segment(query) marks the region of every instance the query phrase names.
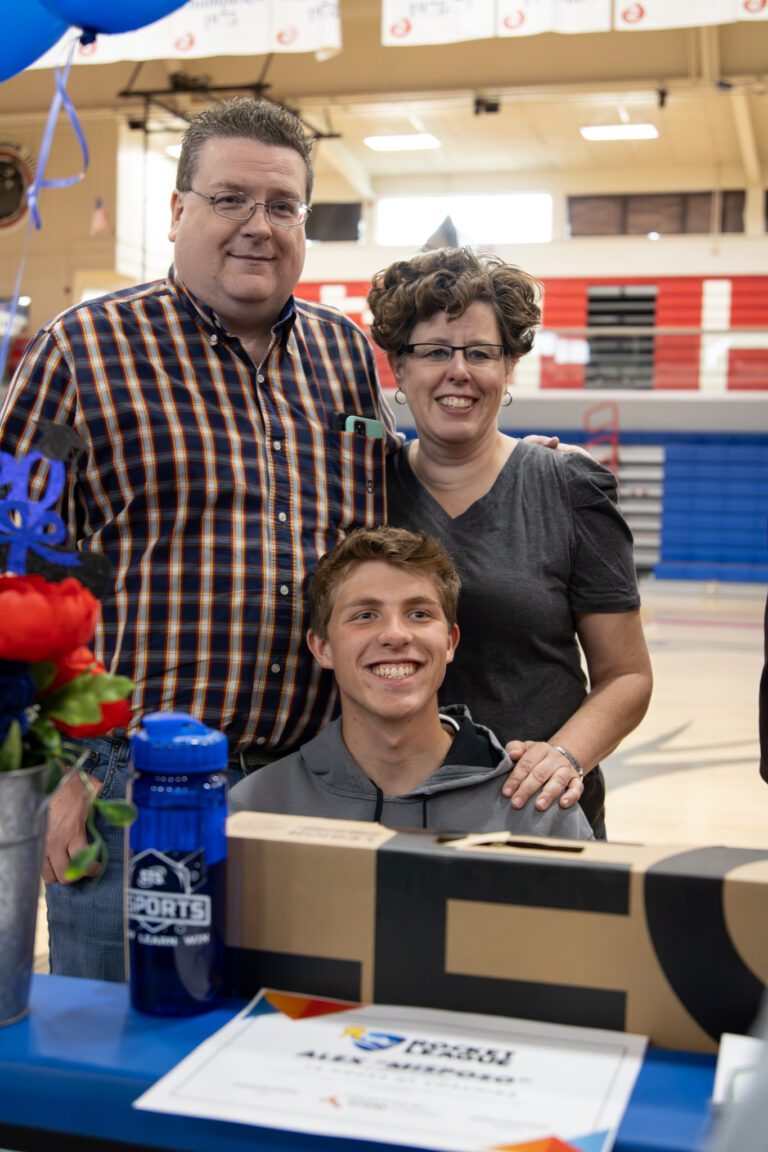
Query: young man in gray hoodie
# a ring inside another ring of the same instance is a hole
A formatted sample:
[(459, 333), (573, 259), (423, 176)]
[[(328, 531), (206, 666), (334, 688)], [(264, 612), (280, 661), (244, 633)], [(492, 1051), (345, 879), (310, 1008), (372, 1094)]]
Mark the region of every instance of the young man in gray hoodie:
[(312, 583), (310, 628), (306, 640), (319, 666), (335, 672), (342, 713), (297, 752), (256, 771), (234, 787), (230, 799), (231, 811), (249, 810), (375, 821), (397, 828), (419, 827), (452, 832), (509, 831), (520, 834), (585, 840), (594, 838), (580, 807), (537, 809), (535, 803), (513, 810), (500, 788), (513, 765), (491, 730), (474, 723), (463, 705), (439, 709), (437, 693), (459, 640), (456, 613), (460, 582), (451, 559), (440, 544), (428, 536), (393, 528), (357, 530), (321, 559)]

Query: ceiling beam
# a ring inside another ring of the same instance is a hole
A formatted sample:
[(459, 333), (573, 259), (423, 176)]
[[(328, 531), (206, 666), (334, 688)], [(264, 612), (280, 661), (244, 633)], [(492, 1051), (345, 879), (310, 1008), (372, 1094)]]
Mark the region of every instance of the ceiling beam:
[(715, 26), (706, 26), (698, 29), (699, 54), (699, 68), (701, 79), (708, 85), (715, 85), (721, 79), (720, 46), (719, 28)]
[(759, 186), (762, 182), (762, 175), (759, 155), (752, 117), (749, 105), (749, 95), (743, 88), (732, 88), (728, 94), (730, 98), (737, 138), (739, 145), (747, 186)]
[(368, 172), (343, 141), (334, 137), (320, 138), (315, 146), (315, 154), (322, 157), (350, 186), (360, 197), (364, 201), (369, 203), (375, 201), (375, 194)]
[[(658, 76), (622, 82), (596, 80), (579, 83), (546, 84), (527, 86), (502, 86), (486, 89), (441, 89), (417, 91), (380, 91), (347, 93), (343, 95), (307, 94), (293, 97), (293, 102), (301, 105), (302, 114), (311, 118), (334, 112), (357, 113), (367, 115), (385, 114), (399, 108), (418, 112), (450, 109), (471, 110), (478, 95), (505, 103), (526, 102), (548, 102), (559, 103), (570, 97), (602, 105), (608, 101), (621, 99), (625, 102), (655, 100), (660, 87), (666, 89), (670, 97), (675, 94), (696, 96), (710, 93), (717, 88), (716, 82), (707, 78), (665, 78)], [(728, 83), (734, 87), (752, 85), (761, 78), (753, 74), (729, 76)]]

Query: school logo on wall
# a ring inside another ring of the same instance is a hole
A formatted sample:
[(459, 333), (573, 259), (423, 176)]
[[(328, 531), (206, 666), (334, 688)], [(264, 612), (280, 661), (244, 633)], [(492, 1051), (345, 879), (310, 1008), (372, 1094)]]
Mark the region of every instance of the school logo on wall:
[(34, 179), (35, 160), (33, 155), (19, 143), (4, 140), (0, 140), (0, 228), (10, 227), (23, 220), (27, 212), (27, 189)]

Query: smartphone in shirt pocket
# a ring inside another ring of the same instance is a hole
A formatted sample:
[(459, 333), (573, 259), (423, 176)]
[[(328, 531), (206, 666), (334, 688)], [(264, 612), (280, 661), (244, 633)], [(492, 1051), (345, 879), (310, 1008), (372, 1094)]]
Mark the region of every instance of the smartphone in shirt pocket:
[(384, 424), (376, 418), (337, 412), (333, 422), (338, 438), (338, 456), (331, 451), (328, 462), (330, 484), (328, 492), (331, 524), (344, 533), (355, 527), (371, 527), (386, 523), (385, 463), (386, 438)]
[(378, 419), (359, 416), (354, 414), (336, 413), (337, 425), (339, 430), (351, 433), (371, 439), (384, 439), (385, 431), (383, 423)]

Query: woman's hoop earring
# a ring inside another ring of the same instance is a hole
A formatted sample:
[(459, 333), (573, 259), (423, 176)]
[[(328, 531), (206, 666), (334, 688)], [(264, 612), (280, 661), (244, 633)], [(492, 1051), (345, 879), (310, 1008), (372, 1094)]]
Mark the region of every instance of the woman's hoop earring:
[(396, 403), (400, 405), (407, 405), (407, 399), (405, 395), (400, 388), (397, 388), (394, 397)]
[(505, 393), (505, 397), (502, 401), (502, 407), (509, 407), (513, 402), (513, 398), (511, 393), (508, 389)]

